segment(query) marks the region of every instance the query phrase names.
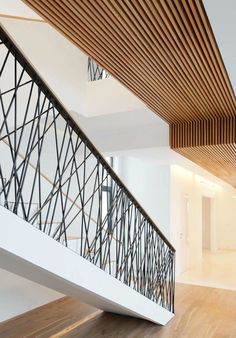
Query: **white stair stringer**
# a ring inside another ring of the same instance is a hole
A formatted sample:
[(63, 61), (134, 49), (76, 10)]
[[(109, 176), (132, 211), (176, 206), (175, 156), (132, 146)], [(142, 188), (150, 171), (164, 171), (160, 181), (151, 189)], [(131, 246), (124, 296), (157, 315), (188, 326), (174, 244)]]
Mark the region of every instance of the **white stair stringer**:
[(0, 268), (4, 269), (22, 276), (47, 287), (55, 290), (71, 297), (78, 298), (82, 301), (105, 311), (141, 318), (163, 325), (165, 325), (175, 314), (158, 305), (129, 287), (94, 265), (71, 250), (67, 248), (3, 207), (0, 207)]

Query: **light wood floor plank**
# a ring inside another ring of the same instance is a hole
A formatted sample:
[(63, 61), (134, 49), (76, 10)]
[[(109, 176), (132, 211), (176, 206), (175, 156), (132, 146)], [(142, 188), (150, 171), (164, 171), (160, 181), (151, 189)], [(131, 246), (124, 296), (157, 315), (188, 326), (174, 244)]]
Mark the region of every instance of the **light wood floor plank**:
[(0, 325), (0, 338), (26, 338), (70, 337), (87, 338), (152, 338), (236, 338), (236, 292), (227, 290), (182, 284), (177, 284), (176, 297), (176, 317), (165, 327), (158, 326), (143, 320), (103, 312), (68, 297), (44, 306), (8, 321)]

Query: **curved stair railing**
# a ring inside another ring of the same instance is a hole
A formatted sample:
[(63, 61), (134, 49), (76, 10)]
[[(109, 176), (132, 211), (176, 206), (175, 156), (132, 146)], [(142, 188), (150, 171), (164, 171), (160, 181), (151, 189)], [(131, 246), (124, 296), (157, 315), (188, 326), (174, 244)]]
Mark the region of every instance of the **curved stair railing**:
[[(80, 255), (146, 297), (174, 313), (175, 263), (175, 250), (151, 219), (65, 109), (32, 67), (3, 29), (0, 28), (0, 188), (0, 201), (2, 205), (66, 246), (74, 250)], [(104, 195), (103, 186), (110, 187), (109, 204)], [(44, 181), (45, 173), (50, 184)]]

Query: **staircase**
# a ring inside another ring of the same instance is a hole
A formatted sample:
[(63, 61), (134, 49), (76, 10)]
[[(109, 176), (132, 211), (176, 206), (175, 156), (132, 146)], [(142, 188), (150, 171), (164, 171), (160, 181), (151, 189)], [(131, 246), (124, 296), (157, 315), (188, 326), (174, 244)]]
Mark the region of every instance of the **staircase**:
[[(0, 210), (0, 267), (15, 273), (70, 296), (76, 297), (89, 304), (104, 310), (142, 318), (164, 325), (174, 316), (174, 262), (175, 250), (86, 136), (15, 45), (4, 30), (0, 28), (0, 201), (1, 205)], [(109, 199), (106, 193), (109, 186)]]

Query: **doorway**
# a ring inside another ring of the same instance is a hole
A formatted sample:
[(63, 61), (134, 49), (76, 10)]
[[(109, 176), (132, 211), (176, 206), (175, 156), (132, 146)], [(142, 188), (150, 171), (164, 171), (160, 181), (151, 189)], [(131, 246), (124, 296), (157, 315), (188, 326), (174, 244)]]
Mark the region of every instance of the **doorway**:
[(211, 198), (203, 196), (202, 199), (202, 251), (211, 250), (211, 239), (212, 233), (211, 222), (212, 224), (211, 215), (211, 209), (212, 207)]

